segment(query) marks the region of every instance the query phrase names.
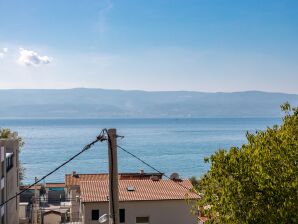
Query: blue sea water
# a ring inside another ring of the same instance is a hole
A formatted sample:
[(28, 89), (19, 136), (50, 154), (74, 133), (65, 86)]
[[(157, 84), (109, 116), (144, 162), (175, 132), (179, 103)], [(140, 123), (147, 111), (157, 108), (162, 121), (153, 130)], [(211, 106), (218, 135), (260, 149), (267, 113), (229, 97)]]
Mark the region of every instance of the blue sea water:
[[(9, 128), (18, 132), (25, 142), (20, 158), (25, 169), (25, 183), (32, 183), (35, 177), (41, 177), (81, 150), (84, 145), (95, 139), (103, 128), (117, 128), (118, 135), (124, 135), (125, 139), (118, 139), (118, 144), (141, 158), (153, 166), (169, 175), (174, 172), (178, 172), (184, 179), (193, 176), (199, 177), (208, 170), (209, 164), (204, 163), (204, 157), (208, 157), (218, 149), (223, 148), (227, 149), (232, 146), (240, 146), (246, 142), (245, 131), (254, 132), (258, 130), (264, 130), (269, 126), (282, 123), (280, 118), (202, 118), (200, 119), (28, 119), (0, 120), (0, 128)], [(64, 182), (64, 174), (74, 171), (81, 173), (95, 173), (108, 171), (107, 154), (107, 143), (99, 143), (46, 179), (46, 182)], [(119, 172), (137, 172), (142, 169), (148, 172), (154, 171), (137, 160), (119, 149), (118, 154)]]

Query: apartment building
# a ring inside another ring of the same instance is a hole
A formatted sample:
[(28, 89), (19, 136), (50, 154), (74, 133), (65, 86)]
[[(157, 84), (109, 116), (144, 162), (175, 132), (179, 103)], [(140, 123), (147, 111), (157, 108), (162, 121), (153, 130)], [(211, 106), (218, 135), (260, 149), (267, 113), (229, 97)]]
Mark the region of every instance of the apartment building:
[[(19, 191), (19, 165), (18, 161), (19, 145), (18, 134), (14, 133), (6, 139), (0, 139), (0, 158), (1, 164), (0, 169), (1, 183), (1, 187), (0, 202), (2, 203), (8, 199), (16, 195)], [(18, 216), (19, 212), (19, 203), (18, 197), (3, 205), (0, 209), (0, 224), (18, 224), (19, 222)]]

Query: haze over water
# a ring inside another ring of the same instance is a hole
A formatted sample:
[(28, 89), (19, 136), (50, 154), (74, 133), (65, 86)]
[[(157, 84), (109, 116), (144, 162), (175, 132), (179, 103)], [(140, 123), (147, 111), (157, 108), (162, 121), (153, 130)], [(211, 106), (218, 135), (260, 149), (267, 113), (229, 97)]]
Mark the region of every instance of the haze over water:
[[(20, 158), (26, 171), (24, 183), (31, 183), (35, 177), (41, 177), (81, 150), (84, 145), (94, 140), (103, 128), (117, 128), (118, 135), (124, 135), (125, 139), (118, 139), (118, 144), (141, 158), (161, 171), (169, 175), (174, 172), (178, 172), (184, 179), (193, 176), (198, 177), (208, 170), (209, 165), (204, 162), (204, 157), (209, 156), (219, 148), (227, 149), (232, 146), (240, 146), (246, 142), (245, 133), (249, 131), (264, 130), (268, 127), (281, 122), (281, 118), (204, 118), (200, 119), (77, 119), (73, 120), (67, 119), (47, 119), (38, 120), (34, 119), (0, 120), (0, 128), (9, 128), (18, 132), (25, 142)], [(107, 154), (107, 143), (97, 143), (95, 146), (49, 177), (45, 182), (63, 182), (65, 174), (74, 171), (81, 173), (95, 173), (108, 171)], [(143, 169), (147, 172), (154, 172), (134, 158), (119, 149), (118, 154), (119, 172), (138, 172)]]

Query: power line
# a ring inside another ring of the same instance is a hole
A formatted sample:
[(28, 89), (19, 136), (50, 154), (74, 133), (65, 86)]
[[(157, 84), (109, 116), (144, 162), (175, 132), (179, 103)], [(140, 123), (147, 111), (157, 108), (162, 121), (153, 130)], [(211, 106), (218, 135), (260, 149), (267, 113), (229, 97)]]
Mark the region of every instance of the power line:
[(173, 180), (168, 176), (151, 165), (145, 161), (134, 154), (130, 152), (122, 147), (118, 145), (116, 146), (125, 152), (138, 160), (147, 166), (154, 170), (160, 174), (164, 176), (175, 183), (179, 185), (185, 189), (189, 191), (191, 191), (199, 196), (201, 196), (200, 194), (194, 191), (191, 190), (193, 189), (190, 189), (179, 182)]
[(97, 136), (95, 140), (88, 144), (84, 146), (82, 150), (76, 154), (60, 165), (54, 169), (50, 172), (45, 175), (40, 179), (30, 185), (23, 190), (18, 193), (12, 197), (6, 200), (5, 202), (1, 203), (0, 207), (1, 207), (10, 201), (28, 190), (32, 187), (34, 186), (49, 176), (54, 173), (62, 167), (64, 166), (71, 161), (81, 154), (89, 149), (96, 143), (100, 141), (101, 142), (106, 140), (105, 136), (104, 135), (104, 131), (102, 130), (100, 134)]
[[(12, 197), (8, 199), (4, 202), (0, 204), (0, 208), (1, 207), (18, 196), (29, 190), (30, 190), (30, 188), (41, 182), (41, 181), (45, 179), (49, 176), (54, 173), (67, 164), (80, 155), (84, 152), (91, 148), (94, 144), (100, 141), (101, 142), (105, 141), (110, 139), (110, 136), (108, 134), (107, 129), (103, 129), (99, 135), (97, 136), (95, 140), (88, 144), (84, 146), (82, 150), (57, 167), (50, 172), (45, 175), (40, 179), (30, 185)], [(189, 191), (193, 190), (191, 189), (176, 181), (174, 181), (168, 176), (140, 158), (122, 147), (118, 145), (117, 146), (117, 147), (138, 160), (147, 166), (166, 177), (167, 178), (177, 184)], [(194, 191), (191, 191), (199, 196), (201, 195)], [(105, 132), (107, 135), (107, 139), (104, 134)], [(110, 140), (108, 143), (111, 144)], [(121, 136), (116, 136), (119, 137), (123, 137)]]

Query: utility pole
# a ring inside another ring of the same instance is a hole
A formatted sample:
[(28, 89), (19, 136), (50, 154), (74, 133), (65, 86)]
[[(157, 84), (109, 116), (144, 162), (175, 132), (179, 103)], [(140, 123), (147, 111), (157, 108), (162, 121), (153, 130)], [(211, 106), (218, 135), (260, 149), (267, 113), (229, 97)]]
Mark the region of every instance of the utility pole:
[[(39, 205), (38, 207), (39, 200), (37, 188), (37, 185), (35, 185), (34, 188), (34, 196), (33, 211), (34, 216), (33, 220), (34, 224), (38, 224), (39, 223), (38, 220), (38, 211), (39, 207), (38, 209)], [(38, 180), (36, 176), (35, 178), (35, 182), (39, 181)]]
[(119, 224), (119, 205), (118, 186), (118, 177), (117, 156), (117, 138), (116, 129), (109, 129), (108, 132), (108, 144), (109, 170), (109, 224)]

